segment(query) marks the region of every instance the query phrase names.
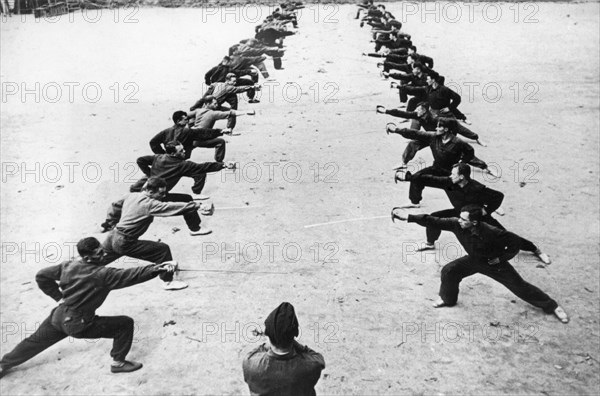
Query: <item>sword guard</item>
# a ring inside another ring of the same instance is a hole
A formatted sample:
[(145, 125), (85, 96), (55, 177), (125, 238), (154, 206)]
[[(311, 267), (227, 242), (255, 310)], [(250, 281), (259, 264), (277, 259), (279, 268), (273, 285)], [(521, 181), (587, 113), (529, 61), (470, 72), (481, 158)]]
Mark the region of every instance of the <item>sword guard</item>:
[(396, 128), (396, 124), (390, 122), (386, 124), (386, 132), (389, 136), (390, 132), (390, 126), (394, 128), (395, 130)]
[(397, 209), (402, 209), (399, 207), (394, 207), (391, 212), (391, 219), (394, 224), (395, 222), (395, 220), (400, 218), (393, 212)]
[(404, 177), (400, 176), (402, 175), (402, 170), (407, 168), (399, 168), (398, 170), (397, 168), (394, 178), (395, 184), (398, 184), (399, 180), (400, 182), (404, 182), (407, 181), (407, 177), (408, 178), (412, 175), (410, 171), (406, 171), (404, 174)]

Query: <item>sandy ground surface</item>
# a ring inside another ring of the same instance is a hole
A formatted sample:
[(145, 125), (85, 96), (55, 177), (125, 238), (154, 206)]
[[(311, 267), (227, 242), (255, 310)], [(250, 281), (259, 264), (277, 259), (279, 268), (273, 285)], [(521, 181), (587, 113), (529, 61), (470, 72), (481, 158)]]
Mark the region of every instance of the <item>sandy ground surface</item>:
[[(192, 269), (284, 272), (279, 274), (184, 272), (189, 289), (165, 293), (156, 281), (112, 293), (98, 314), (133, 316), (137, 327), (130, 358), (145, 363), (142, 371), (118, 377), (109, 373), (110, 340), (72, 340), (61, 342), (15, 370), (0, 382), (1, 394), (248, 394), (240, 369), (243, 356), (262, 341), (251, 333), (282, 300), (294, 303), (302, 327), (300, 341), (323, 353), (328, 364), (316, 388), (319, 394), (594, 394), (599, 388), (599, 168), (598, 3), (568, 4), (501, 5), (502, 16), (493, 24), (495, 9), (474, 8), (472, 23), (463, 4), (459, 20), (451, 8), (439, 8), (439, 20), (418, 7), (415, 15), (405, 17), (405, 27), (423, 53), (434, 57), (437, 69), (462, 90), (464, 111), (489, 147), (475, 147), (478, 155), (503, 171), (500, 181), (486, 181), (479, 171), (474, 177), (505, 193), (503, 225), (537, 242), (554, 260), (545, 268), (530, 254), (521, 254), (513, 262), (522, 275), (557, 299), (573, 319), (567, 326), (518, 299), (500, 285), (479, 275), (463, 281), (458, 306), (438, 311), (429, 307), (438, 292), (440, 267), (459, 254), (453, 235), (442, 235), (439, 253), (416, 254), (413, 247), (424, 239), (424, 230), (415, 225), (390, 223), (389, 208), (407, 200), (407, 185), (394, 185), (391, 168), (398, 163), (405, 143), (399, 136), (385, 136), (385, 123), (395, 119), (374, 114), (375, 105), (396, 106), (399, 100), (379, 76), (374, 60), (360, 57), (371, 48), (369, 32), (351, 18), (355, 6), (309, 8), (301, 16), (299, 33), (286, 41), (285, 70), (272, 71), (272, 92), (263, 89), (260, 105), (241, 104), (242, 109), (256, 108), (258, 115), (239, 119), (239, 136), (230, 137), (227, 159), (240, 162), (238, 173), (211, 175), (205, 189), (216, 206), (215, 215), (203, 221), (215, 232), (207, 237), (190, 237), (181, 218), (156, 219), (145, 238), (168, 242), (182, 267)], [(172, 111), (187, 108), (201, 95), (203, 75), (238, 40), (252, 35), (258, 10), (265, 18), (266, 7), (208, 15), (205, 9), (144, 9), (63, 17), (56, 22), (13, 19), (2, 21), (2, 214), (1, 313), (3, 354), (32, 332), (56, 304), (38, 289), (33, 278), (38, 269), (72, 256), (75, 240), (95, 234), (110, 202), (120, 197), (138, 176), (133, 165), (137, 156), (149, 154), (148, 139), (170, 124)], [(424, 212), (449, 207), (442, 192), (426, 190)], [(209, 162), (213, 152), (197, 149), (191, 159)], [(431, 164), (431, 154), (423, 149), (414, 162)], [(128, 268), (139, 263), (123, 259), (113, 265)], [(176, 191), (189, 192), (190, 182), (185, 180)], [(388, 6), (398, 16), (403, 9), (399, 3)]]

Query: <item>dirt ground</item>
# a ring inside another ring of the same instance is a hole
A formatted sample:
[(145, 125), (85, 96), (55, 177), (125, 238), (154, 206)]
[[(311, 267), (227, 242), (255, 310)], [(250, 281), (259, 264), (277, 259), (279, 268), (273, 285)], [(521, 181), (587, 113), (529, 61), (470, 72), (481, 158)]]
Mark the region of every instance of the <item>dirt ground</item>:
[[(385, 123), (400, 120), (375, 114), (375, 105), (397, 106), (399, 100), (377, 73), (376, 59), (360, 56), (372, 49), (369, 31), (352, 18), (356, 6), (311, 6), (302, 13), (298, 33), (286, 40), (285, 69), (277, 72), (268, 61), (273, 80), (263, 88), (260, 104), (241, 103), (241, 109), (257, 109), (256, 117), (241, 117), (228, 145), (227, 159), (239, 162), (238, 172), (210, 175), (205, 191), (217, 208), (214, 216), (202, 220), (214, 233), (204, 237), (190, 237), (181, 218), (157, 218), (144, 238), (167, 242), (182, 268), (239, 272), (182, 272), (190, 288), (176, 292), (164, 292), (157, 281), (113, 292), (97, 314), (133, 316), (137, 333), (129, 358), (145, 363), (142, 371), (120, 376), (109, 373), (111, 340), (64, 340), (16, 369), (0, 381), (1, 395), (164, 394), (248, 394), (240, 366), (244, 355), (264, 340), (252, 334), (281, 301), (294, 303), (301, 326), (301, 342), (324, 354), (327, 365), (316, 388), (318, 394), (596, 394), (600, 385), (599, 272), (599, 3), (478, 4), (469, 20), (467, 4), (457, 4), (461, 16), (442, 2), (427, 15), (422, 5), (390, 3), (387, 8), (399, 17), (404, 10), (405, 29), (422, 52), (432, 57), (449, 86), (461, 90), (464, 111), (489, 147), (475, 146), (476, 154), (503, 172), (500, 181), (488, 180), (477, 170), (475, 178), (505, 193), (503, 225), (535, 242), (554, 259), (547, 268), (526, 252), (513, 261), (520, 274), (558, 300), (573, 319), (567, 326), (513, 296), (507, 289), (480, 275), (463, 281), (457, 307), (437, 310), (430, 307), (438, 291), (440, 267), (461, 254), (453, 235), (443, 234), (437, 253), (417, 254), (413, 249), (425, 239), (423, 228), (390, 222), (390, 208), (407, 201), (408, 186), (393, 183), (393, 170), (406, 143), (398, 136), (385, 135)], [(204, 72), (217, 63), (232, 44), (253, 34), (253, 26), (266, 17), (267, 7), (220, 10), (142, 8), (65, 16), (55, 21), (14, 18), (1, 20), (2, 93), (1, 132), (2, 177), (1, 352), (6, 353), (34, 330), (56, 304), (34, 284), (36, 271), (74, 255), (73, 244), (83, 236), (97, 235), (109, 203), (120, 197), (140, 174), (135, 172), (136, 157), (149, 154), (148, 139), (169, 125), (172, 111), (188, 108), (201, 94)], [(446, 196), (439, 191), (425, 190), (424, 213), (449, 207)], [(193, 161), (211, 161), (212, 150), (195, 149)], [(415, 158), (415, 167), (431, 163), (431, 154), (425, 149)], [(122, 259), (113, 265), (128, 268), (142, 263)], [(175, 190), (189, 193), (191, 183), (185, 180)]]

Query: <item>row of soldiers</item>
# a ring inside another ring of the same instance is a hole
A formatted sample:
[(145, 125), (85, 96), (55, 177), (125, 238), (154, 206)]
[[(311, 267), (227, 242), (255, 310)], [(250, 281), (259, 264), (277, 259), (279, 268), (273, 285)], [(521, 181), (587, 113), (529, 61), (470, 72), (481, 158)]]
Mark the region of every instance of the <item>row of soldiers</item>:
[[(210, 198), (202, 193), (207, 173), (236, 168), (235, 162), (224, 162), (226, 153), (224, 135), (231, 135), (236, 125), (236, 118), (245, 115), (254, 115), (255, 111), (238, 111), (238, 94), (247, 93), (250, 103), (257, 103), (255, 92), (260, 89), (259, 76), (270, 78), (264, 63), (267, 56), (272, 57), (275, 69), (281, 69), (284, 52), (283, 39), (295, 33), (287, 28), (290, 23), (294, 29), (298, 26), (296, 11), (304, 6), (299, 3), (283, 3), (256, 28), (255, 36), (233, 45), (221, 63), (207, 72), (205, 77), (208, 88), (204, 94), (188, 111), (178, 110), (172, 116), (174, 125), (160, 132), (149, 141), (154, 154), (137, 158), (137, 164), (145, 176), (130, 187), (130, 193), (112, 204), (101, 229), (108, 234), (104, 243), (93, 237), (82, 238), (76, 246), (80, 257), (38, 271), (36, 281), (41, 290), (59, 304), (33, 334), (0, 359), (0, 376), (4, 376), (8, 370), (25, 362), (66, 337), (83, 338), (114, 338), (111, 354), (113, 361), (110, 367), (111, 373), (129, 373), (143, 368), (141, 363), (125, 359), (133, 342), (134, 320), (126, 316), (97, 316), (96, 311), (104, 302), (111, 290), (128, 287), (159, 277), (165, 290), (178, 290), (186, 288), (187, 284), (177, 279), (178, 265), (174, 260), (169, 246), (163, 242), (140, 239), (156, 217), (183, 216), (191, 236), (206, 235), (212, 232), (201, 225), (201, 215), (213, 215), (215, 205), (199, 203)], [(300, 329), (293, 306), (283, 302), (266, 318), (264, 335), (269, 338), (271, 346), (261, 345), (250, 353), (243, 362), (243, 374), (252, 394), (311, 394), (325, 364), (322, 355), (295, 341)], [(110, 268), (106, 266), (124, 255), (153, 263), (147, 266), (125, 269)], [(198, 148), (215, 148), (214, 162), (198, 163), (189, 160), (193, 149)], [(196, 196), (172, 192), (182, 177), (193, 178), (192, 191)], [(227, 119), (227, 129), (215, 128), (216, 120)]]
[[(381, 75), (386, 80), (392, 77), (391, 87), (399, 92), (400, 106), (391, 110), (379, 104), (376, 108), (377, 113), (390, 115), (410, 122), (410, 128), (398, 128), (393, 122), (386, 125), (387, 134), (397, 134), (409, 140), (402, 156), (402, 163), (395, 168), (394, 182), (409, 182), (409, 203), (392, 209), (392, 221), (401, 220), (416, 223), (426, 228), (426, 241), (420, 245), (419, 251), (434, 250), (442, 229), (453, 233), (468, 254), (445, 265), (442, 270), (439, 297), (432, 305), (437, 308), (457, 305), (460, 281), (478, 272), (498, 281), (522, 299), (548, 313), (552, 313), (564, 324), (570, 320), (558, 303), (538, 288), (524, 281), (509, 262), (519, 251), (532, 252), (546, 265), (552, 264), (550, 258), (534, 243), (505, 229), (492, 214), (503, 215), (501, 207), (505, 195), (472, 179), (471, 166), (482, 169), (493, 177), (499, 177), (485, 162), (476, 157), (474, 149), (465, 138), (485, 146), (478, 134), (466, 127), (467, 117), (457, 108), (461, 102), (461, 96), (444, 85), (445, 77), (433, 69), (434, 61), (432, 57), (419, 53), (410, 35), (403, 32), (401, 23), (381, 4), (376, 6), (369, 0), (360, 4), (356, 19), (363, 13), (361, 28), (366, 24), (372, 27), (372, 40), (375, 44), (375, 52), (362, 54), (385, 59), (376, 66), (382, 68)], [(449, 198), (452, 207), (426, 215), (409, 213), (407, 209), (420, 207), (425, 187), (442, 189)], [(429, 146), (434, 160), (432, 165), (413, 173), (408, 168), (417, 151)]]

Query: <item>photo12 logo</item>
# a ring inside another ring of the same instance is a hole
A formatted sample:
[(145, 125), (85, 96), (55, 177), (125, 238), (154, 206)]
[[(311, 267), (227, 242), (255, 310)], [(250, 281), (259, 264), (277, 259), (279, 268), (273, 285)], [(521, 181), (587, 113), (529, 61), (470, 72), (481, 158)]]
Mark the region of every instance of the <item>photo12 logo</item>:
[(498, 23), (503, 20), (509, 21), (514, 24), (519, 23), (540, 23), (538, 18), (540, 9), (540, 5), (535, 2), (465, 2), (443, 1), (425, 1), (421, 2), (409, 1), (405, 1), (401, 3), (401, 10), (398, 14), (399, 20), (403, 23), (411, 22), (430, 23), (459, 23), (463, 22), (474, 23), (480, 22), (491, 23)]
[(267, 242), (249, 242), (243, 243), (239, 242), (229, 243), (203, 242), (201, 246), (201, 252), (202, 262), (217, 259), (222, 262), (249, 263), (297, 263), (303, 260), (309, 260), (317, 263), (330, 264), (339, 262), (337, 255), (340, 249), (339, 245), (334, 242), (314, 242), (308, 246), (304, 246), (296, 242), (281, 242), (269, 241)]
[(77, 242), (68, 241), (60, 242), (52, 242), (22, 241), (20, 242), (6, 241), (1, 242), (1, 263), (3, 264), (13, 260), (23, 263), (50, 264), (57, 264), (64, 260), (74, 257), (78, 255), (76, 247)]
[[(264, 342), (267, 338), (264, 333), (264, 329), (262, 325), (256, 322), (251, 322), (245, 323), (237, 321), (232, 323), (222, 322), (202, 322), (200, 325), (200, 334), (195, 334), (192, 339), (198, 342), (207, 343), (215, 342), (226, 343), (253, 343)], [(297, 339), (302, 342), (318, 344), (339, 343), (340, 327), (338, 323), (334, 322), (327, 322), (323, 323), (315, 322), (305, 326), (299, 326), (299, 332)]]
[(223, 170), (221, 173), (221, 182), (250, 183), (268, 182), (269, 183), (300, 183), (304, 182), (321, 183), (340, 183), (337, 176), (340, 169), (339, 165), (335, 162), (329, 162), (322, 164), (316, 162), (312, 163), (301, 163), (292, 161), (272, 162), (252, 162), (241, 162), (237, 164), (237, 169), (233, 170)]
[(122, 182), (127, 183), (134, 183), (144, 175), (135, 162), (115, 162), (106, 168), (98, 162), (36, 162), (32, 163), (7, 161), (1, 163), (1, 167), (2, 183), (12, 182), (29, 183), (48, 183), (52, 184), (65, 183), (73, 184), (82, 182), (89, 183), (97, 183), (103, 180), (110, 180), (116, 183)]
[(251, 24), (258, 24), (274, 13), (284, 14), (288, 16), (289, 23), (293, 24), (293, 20), (302, 22), (315, 23), (338, 23), (339, 4), (308, 4), (295, 9), (291, 12), (286, 11), (281, 9), (280, 5), (260, 5), (251, 3), (220, 6), (208, 6), (201, 8), (201, 19), (202, 23), (209, 23), (213, 21), (217, 21), (221, 23), (239, 23), (243, 22)]
[[(56, 2), (50, 7), (42, 8), (43, 4), (40, 2), (38, 7), (29, 13), (21, 13), (17, 15), (7, 13), (3, 13), (0, 19), (2, 23), (29, 23), (33, 22), (38, 24), (47, 23), (69, 23), (73, 24), (80, 23), (88, 23), (95, 24), (103, 22), (116, 23), (136, 24), (140, 22), (139, 18), (141, 10), (138, 4), (121, 4), (116, 1), (107, 1), (105, 5), (82, 2), (75, 2), (71, 1), (68, 6), (66, 2)], [(78, 3), (76, 10), (73, 3)], [(46, 5), (50, 5), (46, 1)]]
[(437, 322), (433, 323), (417, 322), (404, 322), (399, 330), (402, 343), (411, 342), (432, 343), (456, 343), (463, 342), (470, 343), (483, 341), (490, 343), (511, 341), (515, 343), (539, 343), (538, 337), (541, 326), (535, 323), (522, 323), (502, 324), (497, 321), (484, 323), (468, 322)]
[(340, 89), (339, 85), (335, 82), (313, 82), (302, 85), (296, 82), (292, 81), (281, 83), (277, 81), (265, 81), (262, 85), (260, 90), (256, 91), (256, 98), (264, 102), (273, 103), (283, 100), (284, 102), (296, 104), (304, 98), (308, 101), (314, 103), (323, 103), (325, 104), (338, 103), (339, 99), (336, 96)]
[(110, 100), (115, 103), (139, 103), (139, 99), (136, 97), (140, 89), (137, 83), (133, 82), (126, 82), (124, 83), (114, 82), (108, 85), (103, 85), (97, 82), (90, 81), (86, 82), (47, 82), (43, 83), (39, 82), (17, 82), (3, 81), (1, 84), (1, 103), (15, 102), (28, 103), (97, 103), (103, 99)]
[(540, 102), (538, 95), (540, 91), (540, 85), (534, 82), (524, 82), (500, 83), (492, 81), (484, 82), (469, 81), (463, 82), (448, 81), (444, 85), (459, 94), (462, 98), (463, 102), (473, 103), (482, 98), (487, 103), (497, 103), (504, 99), (510, 100), (515, 103), (532, 104), (536, 104)]

